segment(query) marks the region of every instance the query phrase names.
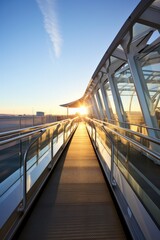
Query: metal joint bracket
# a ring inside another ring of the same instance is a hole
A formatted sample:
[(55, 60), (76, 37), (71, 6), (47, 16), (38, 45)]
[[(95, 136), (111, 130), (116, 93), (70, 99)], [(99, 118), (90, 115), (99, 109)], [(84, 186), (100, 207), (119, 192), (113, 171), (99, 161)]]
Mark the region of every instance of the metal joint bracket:
[(116, 185), (116, 180), (114, 179), (112, 179), (112, 186), (115, 187), (116, 187), (117, 183)]

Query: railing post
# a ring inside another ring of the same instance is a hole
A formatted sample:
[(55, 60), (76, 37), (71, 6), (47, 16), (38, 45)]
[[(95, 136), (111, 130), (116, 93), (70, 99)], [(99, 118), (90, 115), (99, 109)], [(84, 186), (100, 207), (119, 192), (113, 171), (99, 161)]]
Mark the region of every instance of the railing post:
[(38, 164), (39, 154), (40, 151), (39, 150), (40, 147), (39, 138), (37, 140), (37, 159), (36, 163)]
[(113, 176), (114, 168), (114, 144), (113, 140), (109, 134), (106, 130), (103, 124), (102, 127), (102, 128), (106, 134), (111, 144), (111, 169), (110, 178), (110, 182), (112, 186), (116, 186), (116, 182)]
[(126, 162), (130, 161), (129, 160), (130, 148), (130, 142), (127, 142), (127, 149)]
[[(93, 121), (94, 120), (91, 121), (92, 129), (94, 129), (95, 131), (95, 140), (93, 139), (95, 143), (95, 148), (97, 148), (97, 138), (96, 127)], [(93, 134), (93, 130), (92, 131), (92, 136)]]
[(114, 145), (112, 141), (111, 144), (111, 168), (110, 181), (112, 185), (112, 186), (116, 186), (116, 182), (113, 176), (114, 166)]
[(95, 146), (97, 149), (97, 137), (96, 126), (94, 124), (95, 134)]
[(18, 209), (19, 212), (24, 212), (26, 207), (26, 200), (27, 196), (26, 198), (27, 190), (27, 159), (29, 151), (31, 147), (41, 136), (46, 130), (42, 129), (44, 130), (40, 130), (40, 135), (35, 138), (37, 139), (33, 139), (35, 140), (30, 144), (25, 152), (23, 160), (23, 197), (22, 202)]
[(52, 168), (52, 161), (54, 152), (53, 149), (53, 140), (56, 135), (58, 136), (58, 130), (61, 125), (62, 124), (58, 124), (56, 128), (53, 132), (51, 140), (51, 162), (49, 166), (49, 168)]
[(25, 152), (23, 160), (23, 186), (22, 184), (23, 188), (23, 195), (22, 202), (19, 207), (18, 210), (20, 212), (24, 212), (26, 205), (26, 198), (27, 182), (27, 168), (26, 164), (27, 160), (28, 152), (30, 148), (30, 146), (26, 152)]
[(65, 144), (65, 139), (66, 141), (65, 136), (65, 131), (68, 124), (68, 123), (69, 122), (65, 123), (64, 127), (63, 138), (63, 144)]

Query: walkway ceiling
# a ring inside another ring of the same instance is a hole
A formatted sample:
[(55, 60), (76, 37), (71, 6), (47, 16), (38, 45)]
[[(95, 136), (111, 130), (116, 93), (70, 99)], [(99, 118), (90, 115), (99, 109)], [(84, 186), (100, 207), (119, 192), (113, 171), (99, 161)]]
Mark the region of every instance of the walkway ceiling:
[(107, 81), (107, 74), (109, 70), (111, 75), (127, 61), (126, 54), (130, 49), (131, 42), (135, 47), (137, 53), (148, 47), (147, 43), (150, 38), (155, 30), (160, 29), (160, 23), (159, 19), (160, 9), (160, 0), (141, 0), (140, 2), (132, 13), (128, 18), (120, 30), (110, 46), (102, 58), (94, 73), (93, 74), (91, 79), (82, 98), (72, 102), (65, 104), (59, 106), (74, 108), (82, 106), (93, 93), (96, 88), (98, 84), (105, 75)]

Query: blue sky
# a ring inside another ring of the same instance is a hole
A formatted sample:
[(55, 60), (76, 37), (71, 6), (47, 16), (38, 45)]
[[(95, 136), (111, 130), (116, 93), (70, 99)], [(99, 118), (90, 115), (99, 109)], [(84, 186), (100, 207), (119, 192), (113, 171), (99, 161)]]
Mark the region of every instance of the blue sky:
[(67, 111), (58, 105), (76, 100), (83, 95), (93, 73), (105, 52), (128, 17), (141, 0), (41, 0), (0, 0), (0, 29), (1, 33), (0, 42), (0, 114), (35, 114), (36, 111), (43, 111), (47, 114), (63, 114)]

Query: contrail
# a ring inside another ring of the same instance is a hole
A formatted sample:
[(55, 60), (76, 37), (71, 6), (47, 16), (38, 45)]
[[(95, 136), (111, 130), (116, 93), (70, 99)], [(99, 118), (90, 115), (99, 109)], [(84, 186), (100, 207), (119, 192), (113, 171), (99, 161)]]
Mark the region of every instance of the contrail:
[(44, 25), (45, 29), (48, 34), (53, 45), (54, 50), (56, 57), (60, 57), (61, 51), (62, 40), (61, 36), (59, 32), (59, 28), (58, 26), (56, 14), (54, 6), (55, 0), (36, 0), (41, 11), (44, 19)]

